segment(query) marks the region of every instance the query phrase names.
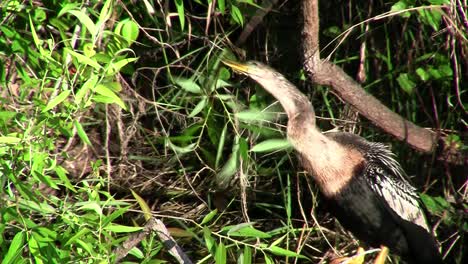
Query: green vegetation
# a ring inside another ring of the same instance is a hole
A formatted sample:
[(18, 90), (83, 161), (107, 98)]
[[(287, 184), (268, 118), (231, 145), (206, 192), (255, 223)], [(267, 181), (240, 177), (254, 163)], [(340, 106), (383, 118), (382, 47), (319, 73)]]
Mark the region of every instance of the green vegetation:
[[(343, 124), (345, 105), (326, 87), (315, 87), (306, 80), (302, 71), (300, 41), (301, 15), (299, 1), (287, 1), (270, 12), (241, 46), (234, 49), (233, 43), (261, 6), (256, 0), (88, 1), (63, 0), (35, 1), (3, 0), (0, 7), (0, 262), (5, 263), (115, 263), (118, 249), (142, 229), (150, 215), (161, 220), (191, 260), (201, 263), (272, 263), (317, 262), (333, 253), (347, 254), (355, 250), (357, 243), (328, 215), (313, 183), (304, 177), (285, 138), (285, 118), (279, 105), (265, 92), (224, 67), (219, 60), (225, 56), (266, 61), (283, 73), (309, 95), (320, 117), (319, 124), (324, 130)], [(322, 1), (320, 8), (322, 58), (329, 57), (353, 76), (359, 71), (365, 88), (392, 109), (420, 126), (431, 128), (445, 136), (445, 146), (455, 152), (467, 152), (462, 133), (465, 127), (467, 103), (462, 101), (467, 92), (468, 36), (462, 7), (448, 7), (456, 1), (403, 1), (344, 4), (340, 1)], [(448, 258), (463, 264), (463, 253), (468, 251), (465, 241), (468, 228), (466, 219), (467, 203), (466, 173), (462, 165), (437, 155), (424, 156), (393, 140), (364, 120), (352, 120), (354, 126), (369, 140), (391, 142), (402, 164), (423, 194), (422, 199)], [(175, 263), (156, 232), (149, 232), (122, 259), (127, 263)], [(364, 41), (367, 45), (365, 57), (359, 55)]]

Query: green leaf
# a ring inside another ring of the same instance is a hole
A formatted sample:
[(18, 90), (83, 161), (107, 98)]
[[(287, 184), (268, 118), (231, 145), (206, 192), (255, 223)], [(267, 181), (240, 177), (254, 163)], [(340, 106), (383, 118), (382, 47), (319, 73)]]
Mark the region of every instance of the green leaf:
[(128, 19), (126, 19), (120, 22), (123, 22), (121, 34), (129, 43), (129, 45), (136, 41), (139, 35), (139, 31), (138, 24), (134, 22), (135, 21)]
[(73, 123), (77, 131), (77, 133), (82, 141), (88, 145), (91, 146), (92, 144), (89, 139), (81, 124), (76, 120)]
[(83, 46), (83, 52), (84, 56), (85, 56), (89, 58), (93, 57), (96, 53), (95, 47), (94, 44), (90, 43), (85, 43)]
[(54, 169), (55, 172), (59, 178), (62, 182), (62, 184), (66, 186), (66, 187), (74, 192), (76, 192), (76, 190), (72, 184), (71, 183), (66, 174), (67, 174), (67, 172), (64, 168), (60, 166), (56, 166)]
[(268, 238), (272, 237), (269, 234), (262, 231), (255, 229), (252, 225), (255, 223), (244, 223), (236, 225), (228, 226), (222, 228), (222, 231), (227, 231), (227, 235), (229, 236), (238, 237), (243, 237), (264, 238)]
[(0, 136), (0, 144), (16, 144), (20, 142), (21, 140), (20, 138), (9, 136)]
[(87, 16), (87, 14), (79, 10), (70, 10), (67, 12), (77, 17), (80, 21), (88, 30), (93, 37), (95, 37), (98, 31), (98, 29), (91, 19)]
[(208, 104), (208, 100), (206, 96), (203, 96), (201, 100), (200, 100), (192, 111), (189, 115), (189, 117), (193, 117), (200, 113), (206, 106)]
[[(145, 257), (145, 253), (142, 252), (139, 248), (135, 247), (133, 247), (128, 253), (133, 256), (139, 259), (144, 259)], [(153, 263), (156, 264), (157, 264), (157, 262)], [(152, 261), (154, 261), (153, 259)]]
[(143, 212), (145, 220), (148, 221), (152, 216), (151, 210), (150, 208), (144, 199), (142, 198), (135, 192), (131, 189), (131, 192), (133, 196), (137, 201), (139, 205)]
[(99, 94), (103, 96), (108, 98), (110, 103), (115, 103), (121, 107), (121, 108), (126, 110), (127, 109), (124, 103), (119, 96), (117, 96), (111, 88), (112, 88), (112, 86), (108, 86), (105, 84), (99, 84), (95, 87), (94, 91)]
[(419, 76), (422, 81), (426, 81), (429, 80), (430, 76), (430, 75), (425, 69), (421, 68), (417, 68), (416, 70), (416, 74)]
[(238, 24), (242, 26), (243, 26), (244, 21), (242, 13), (238, 7), (234, 5), (231, 5), (231, 16), (234, 21)]
[(246, 245), (245, 244), (244, 249), (242, 255), (242, 264), (251, 264), (252, 262), (252, 248)]
[(438, 31), (440, 26), (440, 22), (442, 17), (441, 15), (441, 11), (436, 9), (428, 10), (422, 9), (424, 10), (419, 10), (419, 20), (423, 22), (422, 23), (429, 25), (436, 31)]
[(31, 255), (35, 257), (35, 263), (40, 264), (44, 263), (39, 257), (41, 253), (40, 252), (40, 248), (39, 243), (35, 238), (35, 236), (30, 236), (30, 238), (28, 241), (28, 247), (31, 253)]
[(179, 78), (174, 78), (175, 83), (179, 86), (186, 91), (193, 93), (200, 94), (202, 91), (200, 87), (193, 79)]
[(48, 111), (50, 110), (62, 102), (68, 97), (71, 92), (70, 90), (66, 90), (62, 92), (61, 93), (51, 100), (49, 102), (46, 106), (42, 111), (43, 113)]
[(223, 242), (220, 242), (217, 246), (215, 256), (215, 263), (218, 264), (223, 264), (227, 263), (226, 254), (226, 250), (225, 246)]
[(266, 252), (262, 252), (264, 253), (265, 264), (275, 264), (275, 263), (272, 258), (268, 255), (267, 256)]
[(195, 143), (190, 144), (184, 147), (180, 147), (174, 144), (168, 139), (167, 138), (166, 143), (173, 151), (174, 151), (179, 154), (184, 154), (189, 153), (194, 151), (197, 146), (197, 144)]
[(183, 0), (175, 0), (175, 3), (179, 18), (180, 23), (181, 25), (181, 29), (184, 30), (185, 22), (185, 15), (184, 4)]
[(118, 60), (120, 61), (111, 62), (106, 70), (106, 74), (110, 75), (114, 75), (119, 72), (120, 72), (121, 68), (122, 68), (127, 65), (127, 64), (135, 61), (139, 59), (137, 58), (125, 58), (127, 59)]
[(38, 49), (42, 48), (42, 40), (40, 40), (37, 34), (32, 20), (31, 15), (29, 15), (30, 28), (34, 43), (37, 49), (38, 47)]
[(102, 215), (102, 209), (100, 205), (97, 202), (93, 201), (88, 201), (86, 202), (80, 202), (76, 203), (77, 206), (81, 206), (79, 208), (79, 210), (90, 210), (95, 212), (99, 215)]
[(209, 252), (212, 253), (212, 251), (215, 245), (215, 241), (212, 236), (211, 234), (211, 230), (208, 227), (204, 226), (203, 229), (203, 234), (206, 246)]
[(218, 144), (216, 157), (215, 160), (215, 167), (217, 170), (220, 161), (222, 157), (222, 155), (224, 148), (226, 136), (227, 128), (227, 122), (221, 132), (221, 133)]
[(106, 230), (117, 233), (127, 233), (134, 232), (138, 231), (143, 230), (143, 227), (139, 227), (127, 226), (116, 224), (111, 224), (103, 228)]
[(112, 3), (115, 1), (111, 0), (106, 0), (101, 10), (99, 17), (98, 23), (98, 28), (101, 26), (111, 17), (112, 13)]
[(2, 264), (10, 264), (16, 263), (15, 261), (18, 256), (21, 255), (22, 249), (24, 246), (24, 238), (25, 236), (24, 231), (21, 231), (17, 233), (16, 234), (13, 238), (6, 254), (3, 258)]
[(290, 250), (284, 249), (280, 247), (272, 245), (273, 246), (268, 247), (268, 250), (274, 254), (277, 255), (290, 257), (305, 258), (304, 256), (295, 252)]
[(203, 225), (209, 222), (213, 219), (214, 215), (215, 217), (217, 213), (218, 212), (216, 208), (215, 210), (213, 210), (204, 217), (200, 225)]
[(238, 154), (237, 156), (237, 151), (233, 152), (221, 170), (216, 176), (216, 181), (220, 188), (224, 188), (227, 187), (230, 182), (231, 182), (232, 178), (237, 171), (239, 165)]
[(98, 80), (98, 76), (96, 75), (92, 75), (82, 86), (76, 93), (75, 96), (75, 102), (78, 106), (81, 103), (84, 97), (88, 92), (89, 90), (94, 89), (94, 88), (96, 85)]
[(225, 0), (218, 0), (217, 3), (219, 11), (223, 14), (224, 14), (225, 10)]
[(261, 121), (270, 121), (274, 119), (275, 117), (275, 113), (262, 111), (256, 110), (245, 110), (247, 111), (243, 111), (235, 113), (235, 115), (239, 120), (244, 122), (247, 123), (251, 123)]
[(253, 152), (270, 152), (287, 149), (292, 147), (291, 143), (286, 139), (268, 139), (253, 146), (251, 150)]
[(434, 197), (424, 194), (420, 194), (420, 197), (422, 201), (426, 207), (432, 214), (437, 215), (442, 215), (445, 211), (449, 211), (451, 209), (451, 205), (450, 204), (447, 200), (442, 197), (438, 196), (439, 197)]
[(95, 61), (90, 58), (85, 56), (70, 49), (66, 48), (64, 50), (77, 59), (79, 63), (82, 63), (90, 66), (97, 70), (101, 69), (101, 65)]
[(155, 10), (152, 4), (152, 1), (147, 0), (143, 0), (144, 3), (146, 8), (147, 13), (151, 16), (154, 15), (155, 11)]
[(397, 79), (397, 83), (398, 82), (400, 86), (406, 93), (411, 94), (413, 93), (414, 89), (416, 86), (416, 84), (412, 81), (407, 73), (401, 73)]
[(90, 230), (87, 228), (86, 227), (79, 229), (78, 232), (69, 239), (68, 239), (64, 245), (65, 247), (76, 243), (74, 242), (81, 237), (85, 237), (86, 234), (90, 233)]
[[(393, 5), (392, 6), (390, 10), (392, 12), (399, 12), (412, 7), (407, 5), (406, 0), (401, 0), (399, 1)], [(411, 13), (409, 12), (403, 12), (399, 14), (399, 15), (405, 18), (406, 18), (410, 17)]]

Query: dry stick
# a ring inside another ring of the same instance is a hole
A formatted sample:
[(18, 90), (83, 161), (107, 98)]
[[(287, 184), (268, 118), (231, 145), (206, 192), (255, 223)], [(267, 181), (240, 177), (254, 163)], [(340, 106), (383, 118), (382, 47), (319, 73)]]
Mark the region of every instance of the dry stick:
[(374, 97), (366, 92), (360, 85), (345, 73), (342, 69), (330, 62), (321, 60), (319, 54), (319, 33), (318, 0), (303, 0), (303, 5), (304, 27), (303, 32), (304, 44), (304, 67), (312, 81), (317, 84), (330, 86), (338, 96), (358, 110), (360, 114), (364, 116), (377, 126), (386, 132), (405, 142), (415, 149), (424, 152), (433, 152), (437, 139), (435, 134), (429, 130), (419, 127), (390, 110)]
[(236, 46), (239, 46), (243, 44), (251, 34), (256, 27), (260, 24), (265, 16), (271, 11), (273, 7), (278, 1), (279, 0), (269, 0), (267, 1), (263, 1), (262, 6), (262, 8), (257, 10), (255, 14), (247, 24), (236, 42)]
[(161, 220), (151, 217), (145, 225), (142, 231), (131, 235), (123, 244), (121, 247), (117, 248), (114, 252), (116, 256), (116, 264), (121, 260), (127, 255), (130, 250), (143, 240), (151, 231), (155, 231), (166, 248), (177, 260), (178, 263), (191, 264), (193, 263), (187, 256), (176, 242), (172, 237), (167, 229)]

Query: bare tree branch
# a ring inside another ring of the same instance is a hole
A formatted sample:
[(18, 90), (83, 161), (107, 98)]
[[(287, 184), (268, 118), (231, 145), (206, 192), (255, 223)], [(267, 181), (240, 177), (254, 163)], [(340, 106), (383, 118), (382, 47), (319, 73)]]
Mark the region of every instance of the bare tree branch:
[(355, 81), (345, 73), (342, 69), (330, 62), (321, 60), (319, 54), (319, 29), (318, 0), (303, 0), (303, 5), (304, 27), (303, 32), (304, 44), (304, 63), (305, 69), (314, 83), (330, 86), (342, 99), (356, 108), (361, 114), (387, 133), (388, 133), (405, 142), (415, 149), (424, 152), (432, 152), (435, 148), (437, 141), (436, 134), (429, 130), (419, 127), (390, 110), (377, 99), (368, 93)]

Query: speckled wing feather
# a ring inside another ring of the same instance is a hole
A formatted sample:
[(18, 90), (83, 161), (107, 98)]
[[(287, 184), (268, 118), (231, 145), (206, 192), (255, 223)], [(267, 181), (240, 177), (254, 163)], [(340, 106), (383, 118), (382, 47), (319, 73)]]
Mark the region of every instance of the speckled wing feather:
[(412, 222), (424, 228), (430, 233), (425, 217), (419, 203), (419, 198), (415, 188), (409, 183), (406, 176), (399, 163), (394, 159), (394, 155), (385, 144), (368, 142), (369, 146), (368, 150), (365, 154), (367, 163), (364, 169), (364, 173), (369, 184), (375, 193), (382, 197), (391, 209), (395, 211), (397, 215), (407, 221)]

